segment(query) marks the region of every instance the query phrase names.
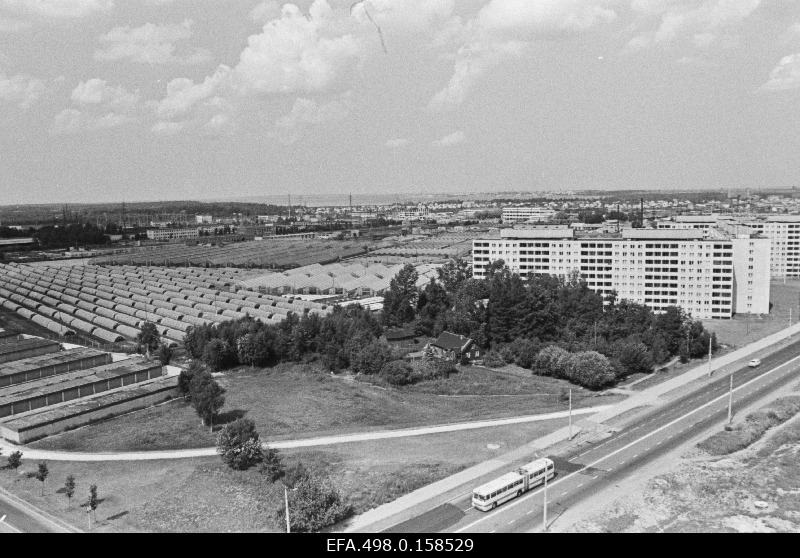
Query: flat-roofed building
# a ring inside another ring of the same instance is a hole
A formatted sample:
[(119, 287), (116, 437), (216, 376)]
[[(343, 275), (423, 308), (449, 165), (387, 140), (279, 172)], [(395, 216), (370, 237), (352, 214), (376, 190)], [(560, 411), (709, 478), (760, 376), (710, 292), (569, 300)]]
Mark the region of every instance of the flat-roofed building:
[(111, 363), (113, 357), (108, 353), (85, 347), (80, 347), (5, 363), (0, 368), (0, 387), (36, 380), (45, 377), (63, 373), (82, 370)]
[(538, 206), (528, 206), (524, 207), (514, 206), (511, 206), (502, 208), (502, 219), (503, 223), (525, 222), (546, 221), (553, 219), (556, 212), (550, 208)]
[(195, 227), (191, 228), (163, 228), (147, 229), (146, 233), (149, 240), (177, 240), (194, 239), (199, 238), (199, 229)]
[(135, 357), (93, 368), (45, 377), (40, 379), (13, 385), (0, 389), (0, 417), (18, 414), (80, 398), (90, 396), (117, 388), (141, 382), (162, 376), (162, 365), (158, 362)]
[(486, 268), (491, 262), (502, 259), (510, 269), (524, 277), (547, 274), (565, 277), (578, 272), (591, 289), (603, 295), (616, 292), (619, 299), (625, 299), (644, 304), (658, 312), (670, 306), (679, 306), (696, 318), (730, 318), (736, 313), (765, 314), (769, 312), (769, 296), (770, 240), (744, 227), (740, 230), (723, 227), (706, 230), (690, 228), (670, 230), (648, 229), (624, 229), (619, 233), (581, 234), (571, 229), (504, 229), (494, 237), (473, 240), (473, 276), (484, 279)]
[(0, 363), (5, 363), (45, 354), (54, 353), (61, 350), (61, 345), (57, 342), (46, 339), (38, 338), (29, 338), (27, 339), (21, 339), (8, 343), (0, 343)]

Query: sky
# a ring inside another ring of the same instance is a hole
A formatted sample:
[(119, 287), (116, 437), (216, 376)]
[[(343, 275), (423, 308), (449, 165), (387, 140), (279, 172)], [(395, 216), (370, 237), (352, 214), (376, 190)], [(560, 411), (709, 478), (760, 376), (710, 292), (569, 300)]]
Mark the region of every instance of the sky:
[(284, 195), (430, 193), (604, 189), (706, 189), (792, 187), (800, 181), (800, 0), (364, 0), (317, 0), (292, 3), (259, 0), (0, 0), (0, 204), (104, 202)]

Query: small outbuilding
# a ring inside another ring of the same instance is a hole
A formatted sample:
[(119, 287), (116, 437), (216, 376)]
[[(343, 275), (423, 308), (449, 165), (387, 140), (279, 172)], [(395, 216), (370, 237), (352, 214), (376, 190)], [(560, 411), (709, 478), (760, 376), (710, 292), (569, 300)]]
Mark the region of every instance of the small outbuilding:
[(460, 335), (448, 332), (442, 332), (437, 339), (429, 344), (429, 348), (432, 355), (438, 358), (459, 362), (464, 359), (470, 361), (481, 356), (480, 348), (475, 343), (473, 339)]

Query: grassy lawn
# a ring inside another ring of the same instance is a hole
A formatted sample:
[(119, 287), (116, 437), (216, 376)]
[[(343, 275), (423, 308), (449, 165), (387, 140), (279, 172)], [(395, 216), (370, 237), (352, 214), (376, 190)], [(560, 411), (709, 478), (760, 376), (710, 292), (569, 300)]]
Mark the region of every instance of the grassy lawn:
[[(274, 512), (282, 503), (282, 485), (265, 482), (256, 471), (236, 472), (228, 470), (217, 457), (192, 459), (104, 463), (48, 462), (50, 472), (44, 498), (40, 494), (40, 482), (25, 478), (25, 472), (36, 470), (36, 462), (24, 460), (19, 474), (0, 470), (0, 485), (40, 507), (84, 529), (88, 529), (88, 518), (78, 505), (86, 501), (89, 484), (97, 484), (101, 503), (97, 512), (96, 531), (200, 532), (221, 531), (280, 531), (284, 526), (273, 519)], [(418, 488), (517, 447), (564, 425), (564, 419), (544, 422), (400, 439), (329, 446), (314, 450), (293, 450), (282, 452), (286, 464), (301, 461), (312, 468), (327, 473), (359, 513), (403, 495)], [(68, 510), (66, 497), (59, 491), (67, 474), (75, 474), (77, 489), (72, 508)]]
[(800, 280), (788, 278), (785, 285), (782, 280), (770, 282), (770, 301), (772, 305), (769, 315), (760, 316), (751, 316), (739, 315), (730, 320), (702, 320), (703, 324), (708, 330), (716, 333), (719, 342), (734, 348), (738, 348), (783, 329), (789, 325), (789, 309), (792, 308), (792, 323), (797, 323), (800, 312)]
[[(436, 387), (422, 385), (400, 389), (391, 389), (333, 376), (310, 364), (294, 365), (285, 364), (271, 369), (240, 369), (220, 375), (217, 380), (228, 390), (221, 418), (223, 422), (244, 415), (254, 420), (263, 439), (276, 440), (372, 430), (458, 422), (560, 411), (566, 409), (566, 403), (560, 400), (559, 395), (566, 381), (470, 367)], [(207, 447), (215, 444), (215, 435), (203, 428), (191, 405), (178, 400), (40, 440), (30, 445), (38, 448), (93, 451), (115, 451)], [(623, 396), (594, 394), (578, 388), (573, 388), (573, 407), (602, 405), (619, 401)], [(470, 396), (443, 397), (437, 392), (456, 393), (497, 393), (503, 391), (512, 397)]]

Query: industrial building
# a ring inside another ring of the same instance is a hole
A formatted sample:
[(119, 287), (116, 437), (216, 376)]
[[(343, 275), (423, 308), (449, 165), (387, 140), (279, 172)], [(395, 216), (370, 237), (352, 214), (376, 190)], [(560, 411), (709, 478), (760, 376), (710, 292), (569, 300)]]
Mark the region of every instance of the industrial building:
[(174, 240), (195, 239), (199, 238), (199, 228), (157, 228), (155, 229), (147, 229), (146, 233), (149, 240)]
[(0, 365), (0, 436), (17, 443), (23, 443), (118, 414), (142, 408), (175, 396), (178, 369), (174, 367), (163, 367), (159, 361), (137, 356), (104, 352), (76, 345), (63, 345), (38, 338), (24, 338), (14, 341), (11, 336), (4, 335), (2, 346), (5, 355), (29, 353), (34, 341), (47, 342), (36, 347), (47, 347), (50, 352), (17, 360), (9, 360)]
[(496, 236), (477, 239), (473, 242), (473, 276), (484, 279), (487, 265), (501, 258), (509, 268), (524, 278), (533, 275), (549, 274), (565, 277), (577, 271), (592, 290), (604, 295), (616, 292), (619, 299), (625, 299), (644, 304), (658, 312), (669, 306), (679, 306), (696, 318), (730, 318), (736, 313), (765, 314), (769, 312), (770, 270), (770, 240), (746, 228), (730, 228), (722, 227), (705, 230), (686, 230), (624, 229), (618, 233), (579, 233), (572, 229), (557, 228), (543, 229), (504, 229)]

